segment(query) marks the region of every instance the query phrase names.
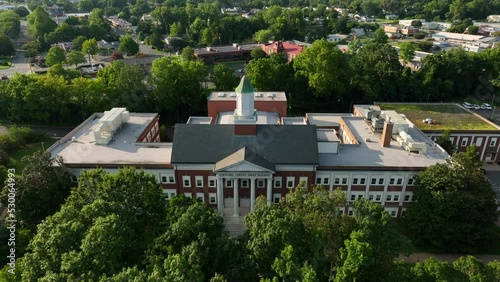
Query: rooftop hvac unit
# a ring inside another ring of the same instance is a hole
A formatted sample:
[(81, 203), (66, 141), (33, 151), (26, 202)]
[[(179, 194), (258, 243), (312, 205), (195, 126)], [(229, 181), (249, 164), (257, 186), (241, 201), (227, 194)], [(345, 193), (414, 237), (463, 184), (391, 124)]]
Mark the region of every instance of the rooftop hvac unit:
[(128, 121), (130, 117), (130, 113), (124, 108), (113, 108), (112, 110), (104, 112), (104, 116), (99, 119), (97, 127), (94, 130), (94, 135), (96, 143), (97, 144), (107, 145), (112, 139), (113, 134), (119, 129), (124, 122)]
[(227, 95), (224, 93), (218, 93), (218, 97), (224, 97)]
[(275, 96), (275, 93), (269, 93), (268, 92), (267, 97), (272, 98), (276, 97)]
[(255, 97), (263, 97), (263, 94), (262, 93), (259, 93), (255, 94)]
[(235, 92), (231, 93), (230, 97), (231, 96), (232, 97), (236, 97), (237, 95)]

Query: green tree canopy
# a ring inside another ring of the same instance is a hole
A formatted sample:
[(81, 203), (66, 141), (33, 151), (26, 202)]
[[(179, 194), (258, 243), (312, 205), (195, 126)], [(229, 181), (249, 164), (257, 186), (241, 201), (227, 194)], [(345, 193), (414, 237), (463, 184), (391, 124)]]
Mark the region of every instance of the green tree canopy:
[(215, 85), (216, 89), (216, 90), (225, 91), (231, 91), (235, 89), (239, 82), (239, 77), (234, 74), (234, 70), (228, 66), (224, 64), (217, 64), (214, 68), (213, 79), (212, 79)]
[(85, 63), (86, 61), (85, 55), (82, 52), (73, 50), (67, 55), (66, 59), (67, 63), (71, 65), (75, 65), (75, 69), (80, 63)]
[(373, 34), (373, 40), (371, 40), (375, 43), (382, 44), (384, 44), (388, 42), (388, 37), (385, 32), (382, 28), (378, 28)]
[(62, 47), (56, 46), (52, 46), (49, 50), (46, 57), (46, 65), (50, 67), (51, 66), (57, 64), (61, 64), (66, 62), (66, 51), (61, 48)]
[(344, 94), (348, 92), (349, 86), (349, 79), (351, 75), (350, 70), (350, 66), (346, 56), (334, 45), (323, 39), (314, 42), (311, 47), (305, 49), (294, 61), (294, 67), (298, 74), (302, 74), (308, 78), (309, 86), (315, 89), (315, 94), (319, 96), (328, 96), (332, 95), (339, 98)]
[(15, 53), (14, 45), (13, 44), (10, 38), (6, 35), (2, 33), (0, 33), (0, 55), (3, 56), (7, 56), (14, 55)]
[(82, 53), (87, 54), (93, 55), (97, 54), (98, 50), (97, 42), (95, 38), (84, 40), (81, 47)]
[(464, 252), (476, 252), (490, 237), (493, 224), (497, 217), (496, 211), (495, 194), (490, 184), (485, 178), (481, 170), (481, 164), (476, 155), (476, 146), (468, 148), (466, 152), (456, 154), (444, 164), (437, 164), (430, 167), (423, 172), (416, 178), (414, 194), (418, 201), (414, 202), (407, 210), (404, 220), (404, 226), (415, 243), (445, 251)]
[(39, 6), (34, 10), (27, 17), (27, 24), (28, 30), (31, 36), (35, 38), (43, 38), (45, 34), (47, 34), (53, 31), (57, 28), (57, 24), (51, 19), (47, 13), (43, 8)]
[(13, 11), (0, 11), (0, 34), (4, 34), (13, 39), (14, 38), (18, 38), (20, 34), (20, 17)]
[(126, 55), (131, 56), (137, 54), (139, 51), (139, 46), (137, 42), (129, 35), (125, 35), (125, 36), (120, 37), (120, 41), (119, 50), (123, 53), (128, 54)]

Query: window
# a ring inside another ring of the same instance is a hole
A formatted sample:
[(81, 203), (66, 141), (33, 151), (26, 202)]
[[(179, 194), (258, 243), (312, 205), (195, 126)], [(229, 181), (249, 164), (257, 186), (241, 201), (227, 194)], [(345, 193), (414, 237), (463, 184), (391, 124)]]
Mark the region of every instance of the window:
[(294, 183), (295, 177), (287, 177), (287, 188), (292, 188), (293, 190), (294, 186)]
[(390, 181), (389, 185), (393, 185), (395, 183), (395, 179), (393, 178), (391, 178)]
[(353, 210), (349, 210), (348, 213), (349, 216), (352, 216), (353, 214)]
[(375, 185), (377, 181), (377, 179), (376, 178), (372, 178), (371, 181), (371, 185)]
[(387, 195), (386, 200), (386, 201), (390, 201), (389, 202), (392, 200), (392, 195)]
[(379, 178), (378, 183), (379, 185), (383, 185), (384, 183), (384, 178)]
[(411, 200), (411, 196), (413, 195), (409, 194), (406, 194), (404, 198), (405, 203), (406, 202), (410, 202)]
[(414, 181), (414, 176), (410, 176), (408, 180), (408, 185), (411, 185), (409, 186), (413, 185)]
[(365, 197), (361, 194), (360, 193), (357, 197), (358, 200), (363, 198)]
[(226, 181), (226, 185), (224, 185), (228, 188), (232, 187), (233, 181), (234, 180), (229, 179), (227, 180)]
[(398, 200), (399, 202), (399, 195), (394, 195), (393, 201), (397, 202)]
[(317, 179), (316, 177), (316, 184), (321, 184), (322, 183), (322, 179), (318, 177)]
[(183, 176), (182, 179), (183, 179), (183, 183), (184, 187), (191, 187), (190, 176)]
[(352, 184), (354, 185), (358, 184), (358, 178), (353, 178), (353, 180)]
[(216, 193), (209, 193), (209, 203), (212, 204), (216, 204)]
[(393, 210), (392, 211), (391, 209), (390, 214), (392, 217), (396, 217), (397, 211)]
[(398, 179), (397, 180), (397, 185), (402, 185), (402, 179), (400, 178)]
[(404, 217), (406, 210), (407, 209), (403, 208), (401, 213), (401, 217)]
[(461, 144), (461, 146), (466, 146), (468, 141), (468, 138), (463, 138)]
[(360, 184), (363, 185), (366, 183), (366, 179), (365, 178), (361, 178), (360, 180)]
[(164, 193), (166, 201), (167, 200), (169, 200), (176, 196), (176, 190), (174, 189), (163, 189), (163, 193)]
[(195, 176), (196, 186), (197, 187), (203, 187), (203, 176)]
[(348, 180), (348, 178), (342, 178), (342, 184), (345, 185), (347, 184)]
[(380, 202), (381, 200), (381, 195), (376, 195), (375, 202)]
[(216, 187), (216, 177), (212, 176), (209, 176), (208, 179), (209, 187)]
[(173, 174), (161, 173), (160, 172), (160, 177), (161, 183), (175, 183), (175, 179)]
[(490, 146), (492, 147), (496, 145), (497, 138), (492, 138), (490, 142)]
[(78, 177), (74, 175), (71, 175), (71, 182), (75, 183), (78, 182)]
[(202, 193), (196, 193), (196, 200), (202, 202), (204, 202), (204, 194)]
[(356, 199), (356, 195), (351, 195), (351, 201), (355, 201)]
[(279, 202), (281, 198), (281, 194), (273, 194), (273, 202), (275, 203), (279, 203)]
[(274, 177), (274, 187), (278, 188), (282, 188), (281, 187), (282, 178), (280, 177)]
[(306, 177), (300, 177), (299, 182), (300, 183), (304, 182), (307, 187), (308, 182), (308, 178)]
[(483, 137), (482, 139), (482, 137), (478, 137), (476, 140), (476, 146), (482, 146)]
[(184, 193), (184, 196), (187, 198), (191, 199), (192, 197), (192, 193), (188, 192)]
[(334, 184), (340, 184), (340, 178), (335, 178), (334, 180)]
[(373, 201), (374, 197), (374, 195), (369, 195), (369, 200)]
[(257, 182), (257, 187), (260, 188), (264, 188), (264, 180), (262, 179), (258, 179)]
[(242, 186), (242, 188), (247, 188), (249, 187), (248, 184), (249, 186), (248, 179), (243, 179), (241, 180)]
[(324, 185), (328, 185), (329, 183), (329, 177), (325, 177), (324, 179), (323, 177), (323, 183)]

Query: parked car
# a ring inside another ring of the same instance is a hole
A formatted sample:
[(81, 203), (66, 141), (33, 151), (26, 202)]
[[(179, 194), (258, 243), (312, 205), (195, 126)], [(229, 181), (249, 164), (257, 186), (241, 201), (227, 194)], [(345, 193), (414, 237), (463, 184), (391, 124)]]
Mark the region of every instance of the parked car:
[(487, 103), (483, 103), (482, 107), (484, 107), (484, 109), (488, 110), (492, 110), (492, 106), (491, 105)]
[(469, 102), (464, 102), (463, 105), (465, 108), (470, 109), (472, 108), (472, 104), (468, 103)]
[(474, 103), (473, 108), (473, 109), (478, 110), (482, 109), (481, 108), (479, 105), (475, 105)]

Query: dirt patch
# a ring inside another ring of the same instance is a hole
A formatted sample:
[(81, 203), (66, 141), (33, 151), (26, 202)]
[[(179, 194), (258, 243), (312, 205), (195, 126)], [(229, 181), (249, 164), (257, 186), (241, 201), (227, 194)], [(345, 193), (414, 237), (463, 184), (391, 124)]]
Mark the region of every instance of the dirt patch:
[(1, 126), (0, 124), (0, 134), (3, 134), (7, 132), (7, 128), (5, 126)]

